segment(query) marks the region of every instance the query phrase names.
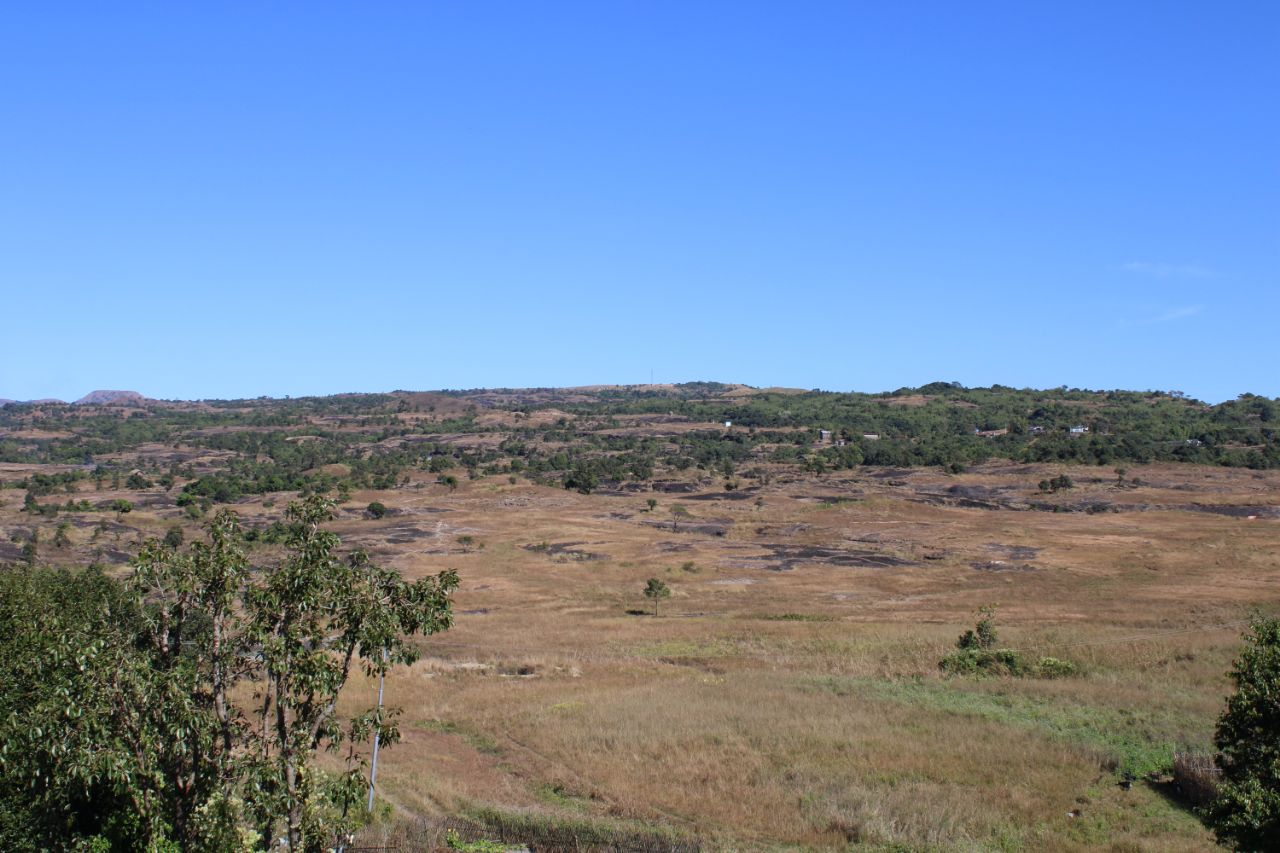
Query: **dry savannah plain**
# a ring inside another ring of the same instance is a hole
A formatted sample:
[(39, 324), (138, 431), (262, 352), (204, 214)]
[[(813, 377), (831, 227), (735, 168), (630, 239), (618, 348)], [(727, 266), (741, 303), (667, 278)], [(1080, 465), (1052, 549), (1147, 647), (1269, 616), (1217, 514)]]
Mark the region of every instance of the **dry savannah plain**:
[[(860, 466), (816, 473), (760, 454), (734, 481), (700, 466), (661, 471), (647, 482), (599, 484), (587, 494), (514, 472), (445, 479), (424, 468), (406, 470), (390, 488), (349, 490), (331, 526), (344, 542), (413, 579), (451, 567), (461, 575), (451, 630), (420, 639), (421, 660), (386, 679), (386, 703), (401, 709), (402, 740), (379, 755), (378, 820), (360, 836), (365, 849), (434, 844), (444, 826), (459, 826), (467, 837), (612, 839), (618, 849), (788, 850), (796, 849), (1205, 850), (1216, 846), (1164, 773), (1175, 749), (1208, 753), (1248, 614), (1280, 605), (1280, 471), (1169, 462), (1084, 465), (986, 459), (953, 474), (939, 466)], [(150, 487), (131, 488), (85, 477), (56, 494), (56, 500), (131, 501), (132, 511), (34, 520), (22, 511), (22, 491), (0, 490), (0, 561), (16, 561), (35, 527), (42, 561), (57, 564), (105, 563), (121, 573), (140, 541), (181, 524), (188, 542), (199, 538), (201, 521), (176, 503), (185, 478), (162, 487), (154, 472), (213, 469), (227, 452), (177, 437), (94, 458), (116, 470), (149, 472)], [(494, 447), (531, 422), (572, 426), (587, 416), (441, 397), (435, 405), (394, 413), (396, 423), (441, 422), (464, 403), (485, 429), (431, 435), (442, 447)], [(992, 608), (1000, 645), (1033, 662), (1053, 657), (1075, 668), (1060, 677), (946, 675), (938, 665), (983, 608)], [(616, 415), (605, 431), (678, 445), (684, 432), (743, 429), (679, 416)], [(278, 519), (290, 493), (240, 495), (231, 505), (250, 527)], [(0, 467), (5, 483), (77, 466), (12, 462)], [(378, 684), (358, 677), (343, 696), (351, 711), (374, 702)], [(40, 441), (36, 428), (13, 422), (5, 440)], [(653, 601), (641, 593), (650, 578), (662, 580), (671, 596)], [(1074, 487), (1046, 492), (1038, 484), (1065, 473)], [(359, 416), (332, 417), (328, 429), (354, 428)], [(252, 559), (268, 562), (278, 546), (259, 544)], [(52, 545), (56, 524), (69, 520), (62, 547)]]

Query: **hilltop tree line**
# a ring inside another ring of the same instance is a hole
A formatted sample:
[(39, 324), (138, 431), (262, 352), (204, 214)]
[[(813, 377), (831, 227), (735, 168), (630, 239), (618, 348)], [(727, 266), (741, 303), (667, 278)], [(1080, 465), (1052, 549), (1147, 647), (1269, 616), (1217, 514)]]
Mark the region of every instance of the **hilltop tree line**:
[[(1164, 461), (1268, 468), (1280, 466), (1280, 401), (1249, 395), (1212, 407), (1174, 393), (966, 388), (946, 382), (879, 395), (828, 392), (723, 394), (726, 386), (695, 382), (670, 391), (611, 389), (560, 401), (554, 393), (531, 402), (510, 391), (509, 411), (526, 414), (552, 405), (566, 414), (539, 426), (517, 416), (515, 427), (481, 421), (474, 406), (448, 417), (406, 417), (406, 398), (382, 395), (208, 404), (195, 409), (159, 404), (147, 409), (106, 411), (54, 406), (8, 406), (0, 409), (0, 462), (76, 464), (78, 470), (50, 476), (86, 477), (91, 465), (100, 485), (107, 476), (115, 488), (169, 487), (182, 478), (180, 502), (206, 505), (269, 492), (393, 487), (412, 469), (443, 478), (518, 475), (587, 492), (613, 482), (646, 481), (694, 468), (731, 480), (746, 466), (764, 462), (793, 465), (814, 473), (863, 466), (944, 466), (954, 471), (995, 457), (1030, 463), (1135, 464)], [(137, 475), (98, 458), (156, 444), (211, 453), (199, 467), (176, 465)], [(627, 415), (657, 415), (696, 422), (731, 423), (732, 427), (646, 435), (618, 432)], [(20, 484), (38, 495), (66, 484), (29, 480)], [(499, 434), (498, 442), (457, 442), (457, 436)], [(40, 430), (33, 437), (13, 434), (19, 430)]]

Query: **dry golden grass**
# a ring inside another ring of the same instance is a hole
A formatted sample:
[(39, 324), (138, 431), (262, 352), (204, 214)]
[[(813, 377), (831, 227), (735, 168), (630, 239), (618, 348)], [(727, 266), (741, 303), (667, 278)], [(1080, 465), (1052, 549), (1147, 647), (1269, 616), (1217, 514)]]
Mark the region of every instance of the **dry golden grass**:
[[(576, 494), (490, 476), (447, 491), (427, 475), (396, 491), (355, 493), (334, 525), (345, 541), (412, 577), (454, 567), (462, 575), (453, 630), (422, 641), (423, 661), (387, 680), (387, 701), (403, 709), (404, 742), (383, 753), (379, 791), (398, 815), (472, 813), (484, 807), (537, 817), (666, 826), (716, 849), (841, 849), (853, 844), (972, 850), (1203, 850), (1213, 838), (1155, 783), (1118, 787), (1117, 767), (1147, 767), (1177, 746), (1206, 749), (1228, 685), (1225, 676), (1250, 607), (1280, 605), (1280, 521), (1213, 514), (1203, 506), (1273, 506), (1280, 502), (1280, 475), (1185, 466), (1128, 466), (1140, 488), (1118, 487), (1113, 470), (993, 464), (956, 477), (926, 470), (803, 477), (778, 472), (767, 485), (744, 483), (749, 499), (733, 500), (708, 478), (695, 493)], [(936, 664), (983, 605), (997, 604), (1002, 645), (1072, 661), (1080, 672), (1063, 679), (942, 679)], [(1093, 513), (986, 509), (956, 505), (952, 487), (992, 489), (1009, 500), (1071, 504), (1106, 501), (1124, 511)], [(177, 514), (143, 507), (129, 515), (123, 541), (163, 532)], [(628, 613), (649, 608), (639, 591), (655, 575), (673, 588), (658, 617)], [(1078, 487), (1055, 495), (1038, 494), (1037, 481), (1067, 470)], [(834, 565), (832, 553), (896, 558), (896, 565)], [(360, 682), (345, 697), (349, 709), (371, 702), (377, 685)], [(255, 499), (238, 507), (248, 518), (269, 519), (280, 510)], [(394, 511), (376, 522), (358, 511), (375, 498)], [(1, 510), (8, 530), (22, 524), (12, 503)], [(77, 529), (73, 554), (87, 552), (86, 531)], [(673, 529), (673, 503), (693, 515)]]

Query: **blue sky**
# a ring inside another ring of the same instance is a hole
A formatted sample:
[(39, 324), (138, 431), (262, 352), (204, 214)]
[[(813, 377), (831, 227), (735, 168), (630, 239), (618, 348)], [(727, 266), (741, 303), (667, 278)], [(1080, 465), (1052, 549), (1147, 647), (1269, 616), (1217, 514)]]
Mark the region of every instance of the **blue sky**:
[(1280, 3), (753, 3), (743, 2), (10, 4), (0, 29), (0, 286), (4, 311), (0, 398), (77, 397), (95, 388), (127, 388), (160, 398), (277, 396), (384, 390), (711, 380), (872, 392), (940, 380), (986, 385), (1177, 389), (1214, 402), (1250, 392), (1280, 397), (1280, 100)]

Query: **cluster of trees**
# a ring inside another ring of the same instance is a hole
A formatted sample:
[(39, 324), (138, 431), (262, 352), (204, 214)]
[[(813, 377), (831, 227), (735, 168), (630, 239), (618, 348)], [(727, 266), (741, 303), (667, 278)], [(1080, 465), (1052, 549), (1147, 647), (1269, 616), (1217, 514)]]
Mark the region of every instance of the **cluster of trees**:
[[(736, 469), (753, 460), (793, 464), (815, 473), (861, 466), (941, 466), (956, 472), (987, 459), (1108, 465), (1126, 462), (1181, 461), (1266, 468), (1280, 466), (1280, 401), (1250, 395), (1216, 406), (1206, 406), (1176, 393), (976, 388), (940, 383), (878, 395), (827, 392), (724, 394), (727, 385), (692, 383), (670, 389), (611, 389), (595, 392), (538, 392), (528, 399), (517, 392), (489, 392), (482, 399), (519, 411), (554, 405), (570, 413), (548, 424), (511, 427), (479, 422), (472, 411), (450, 420), (400, 419), (408, 403), (402, 395), (361, 395), (295, 400), (230, 401), (193, 407), (156, 405), (139, 412), (83, 410), (68, 406), (0, 408), (0, 427), (35, 430), (48, 437), (0, 441), (0, 461), (90, 463), (96, 454), (123, 452), (152, 441), (217, 451), (198, 472), (178, 466), (136, 473), (98, 466), (92, 475), (100, 488), (108, 475), (113, 487), (147, 488), (155, 482), (167, 489), (183, 478), (181, 503), (227, 503), (249, 494), (391, 488), (411, 469), (442, 475), (460, 467), (471, 477), (518, 473), (540, 482), (589, 492), (606, 483), (646, 480), (695, 467), (732, 479)], [(616, 432), (620, 415), (647, 414), (735, 424), (732, 429), (700, 430), (661, 436)], [(28, 478), (36, 495), (67, 488), (88, 474), (84, 469)], [(501, 432), (502, 441), (460, 448), (448, 435)]]
[[(357, 666), (372, 676), (417, 657), (408, 637), (447, 629), (457, 577), (450, 571), (409, 584), (358, 552), (342, 557), (337, 537), (322, 527), (331, 516), (331, 504), (315, 496), (287, 508), (287, 556), (274, 567), (250, 566), (235, 513), (222, 510), (210, 521), (206, 540), (180, 551), (181, 536), (146, 543), (134, 562), (134, 573), (123, 583), (98, 573), (15, 568), (0, 572), (0, 715), (0, 836), (9, 850), (84, 849), (219, 851), (264, 849), (282, 837), (291, 851), (318, 851), (339, 845), (366, 816), (361, 744), (376, 735), (384, 745), (398, 738), (394, 715), (375, 708), (344, 719), (336, 714), (338, 696)], [(324, 771), (314, 761), (319, 749), (339, 752), (343, 771)]]

